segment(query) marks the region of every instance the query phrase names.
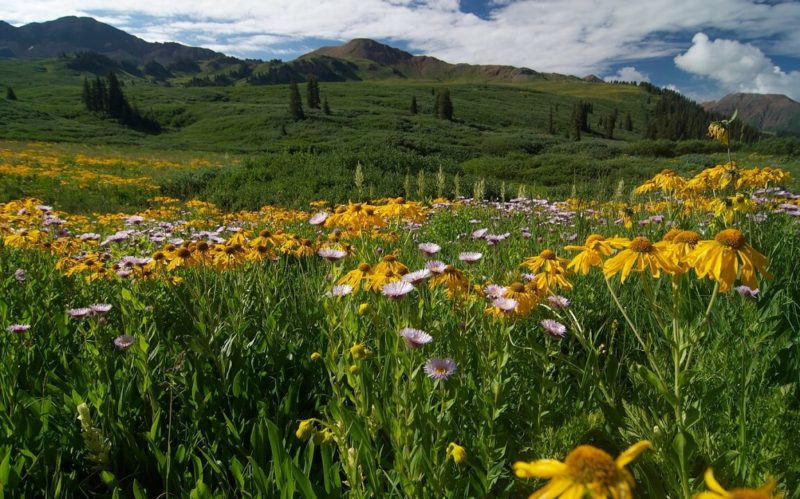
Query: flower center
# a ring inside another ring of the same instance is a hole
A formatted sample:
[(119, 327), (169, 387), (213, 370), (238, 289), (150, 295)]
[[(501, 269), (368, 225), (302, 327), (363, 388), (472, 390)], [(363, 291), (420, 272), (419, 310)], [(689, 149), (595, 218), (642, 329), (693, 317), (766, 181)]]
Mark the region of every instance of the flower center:
[(565, 460), (567, 467), (567, 472), (571, 478), (577, 482), (585, 484), (595, 483), (603, 487), (609, 487), (619, 482), (620, 478), (619, 469), (613, 459), (608, 453), (589, 445), (581, 445), (569, 453)]
[(724, 245), (734, 249), (741, 249), (746, 244), (744, 237), (740, 231), (736, 229), (725, 229), (718, 233), (715, 238), (716, 241)]
[(629, 245), (629, 249), (635, 252), (642, 253), (651, 253), (653, 249), (652, 243), (645, 237), (640, 236), (633, 239)]
[(540, 253), (539, 257), (546, 260), (553, 260), (557, 259), (555, 254), (552, 250), (546, 249)]
[(368, 272), (372, 269), (371, 268), (369, 264), (365, 263), (360, 263), (358, 267), (358, 270), (363, 273)]
[(523, 284), (518, 282), (514, 282), (510, 287), (511, 291), (515, 293), (519, 293), (523, 292), (525, 288)]
[(392, 262), (396, 261), (396, 257), (393, 255), (385, 255), (382, 260), (385, 262)]
[(190, 257), (192, 252), (187, 249), (182, 247), (183, 248), (179, 248), (177, 252), (177, 256), (182, 259), (185, 259)]
[(259, 234), (260, 237), (264, 238), (268, 238), (272, 235), (270, 231), (266, 229), (263, 229)]
[(439, 366), (441, 367), (436, 367), (434, 370), (437, 375), (443, 375), (447, 373), (447, 369), (443, 367)]
[(682, 231), (676, 235), (673, 240), (676, 243), (685, 243), (689, 244), (693, 246), (699, 242), (700, 238), (699, 234), (693, 231)]

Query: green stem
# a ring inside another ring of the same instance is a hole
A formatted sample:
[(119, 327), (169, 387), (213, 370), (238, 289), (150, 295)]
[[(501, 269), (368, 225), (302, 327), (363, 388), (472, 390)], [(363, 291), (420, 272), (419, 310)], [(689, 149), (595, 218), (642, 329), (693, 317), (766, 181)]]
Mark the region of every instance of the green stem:
[(656, 372), (660, 379), (664, 380), (657, 363), (653, 357), (648, 344), (643, 339), (637, 328), (633, 323), (624, 307), (612, 287), (609, 280), (606, 278), (604, 279), (610, 294), (613, 300), (622, 314), (626, 322), (633, 332), (644, 352), (652, 369)]

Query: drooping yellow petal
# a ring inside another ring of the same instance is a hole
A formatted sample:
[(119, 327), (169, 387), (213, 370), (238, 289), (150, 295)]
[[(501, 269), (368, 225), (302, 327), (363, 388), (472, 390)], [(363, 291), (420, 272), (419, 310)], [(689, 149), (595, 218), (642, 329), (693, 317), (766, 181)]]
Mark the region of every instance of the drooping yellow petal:
[(568, 489), (573, 486), (573, 482), (566, 478), (554, 478), (545, 486), (539, 489), (530, 495), (528, 499), (554, 499), (558, 498)]
[(707, 486), (710, 490), (725, 497), (729, 495), (727, 491), (717, 482), (713, 474), (713, 470), (709, 467), (704, 474), (704, 479)]
[(644, 440), (633, 445), (619, 455), (616, 459), (616, 464), (620, 467), (624, 467), (632, 461), (639, 455), (646, 450), (652, 448), (652, 442)]
[(522, 478), (539, 478), (548, 479), (563, 473), (566, 469), (566, 465), (558, 460), (550, 459), (542, 459), (532, 462), (517, 462), (513, 464), (513, 469), (517, 477)]

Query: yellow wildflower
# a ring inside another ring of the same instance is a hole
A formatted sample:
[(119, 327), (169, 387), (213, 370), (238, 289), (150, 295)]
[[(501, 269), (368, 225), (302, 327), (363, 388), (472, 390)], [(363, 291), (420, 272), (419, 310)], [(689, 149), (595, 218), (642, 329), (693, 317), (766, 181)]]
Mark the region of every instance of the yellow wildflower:
[(568, 454), (564, 462), (552, 459), (542, 459), (532, 462), (516, 462), (513, 466), (514, 473), (520, 478), (533, 478), (550, 479), (547, 485), (532, 494), (528, 499), (545, 498), (571, 498), (594, 497), (605, 499), (609, 497), (617, 498), (630, 498), (635, 484), (632, 476), (625, 466), (635, 459), (641, 453), (653, 445), (648, 441), (641, 441), (628, 449), (614, 459), (604, 451), (589, 445), (578, 446)]

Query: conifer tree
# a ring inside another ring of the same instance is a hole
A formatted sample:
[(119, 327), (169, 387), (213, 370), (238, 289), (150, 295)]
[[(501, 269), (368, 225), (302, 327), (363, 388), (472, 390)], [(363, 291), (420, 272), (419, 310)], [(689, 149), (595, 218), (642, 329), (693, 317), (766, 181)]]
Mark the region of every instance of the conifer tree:
[(450, 98), (450, 93), (448, 88), (444, 88), (444, 89), (440, 91), (437, 97), (437, 117), (440, 119), (449, 120), (453, 120), (453, 106), (452, 102)]
[(327, 97), (325, 97), (323, 101), (323, 111), (325, 115), (331, 115), (331, 109), (329, 105)]
[(605, 119), (605, 137), (608, 139), (613, 139), (613, 134), (618, 116), (618, 110), (614, 109), (610, 115)]
[(630, 113), (631, 112), (626, 112), (625, 124), (624, 125), (625, 130), (630, 131), (634, 130), (633, 129), (633, 125), (632, 120)]
[(555, 135), (556, 131), (554, 123), (553, 109), (552, 104), (549, 109), (548, 131), (551, 135)]
[(92, 99), (90, 86), (87, 78), (84, 76), (82, 91), (82, 96), (81, 98), (83, 103), (88, 110), (92, 110), (91, 107)]
[(114, 72), (109, 72), (107, 79), (108, 83), (107, 94), (107, 102), (106, 109), (109, 115), (116, 118), (121, 118), (127, 111), (127, 103), (121, 89), (119, 81)]
[(12, 88), (9, 86), (6, 91), (6, 98), (13, 101), (17, 100), (17, 98)]
[(307, 83), (307, 104), (309, 108), (314, 109), (320, 109), (320, 101), (319, 86), (318, 81), (315, 76), (311, 76)]
[(292, 119), (296, 121), (303, 120), (305, 116), (302, 105), (302, 102), (297, 82), (293, 79), (290, 85), (290, 94), (289, 109)]
[(412, 96), (411, 100), (410, 109), (410, 113), (414, 115), (418, 113), (418, 109), (416, 97)]

